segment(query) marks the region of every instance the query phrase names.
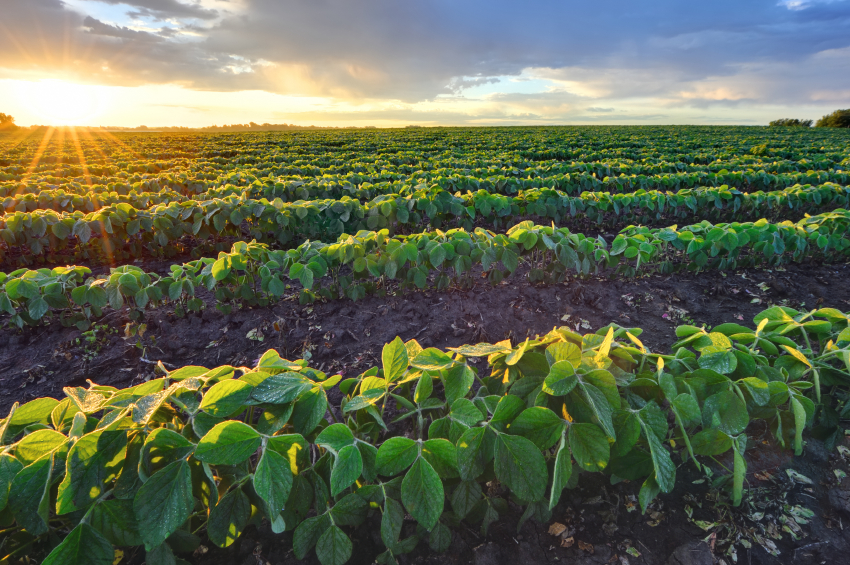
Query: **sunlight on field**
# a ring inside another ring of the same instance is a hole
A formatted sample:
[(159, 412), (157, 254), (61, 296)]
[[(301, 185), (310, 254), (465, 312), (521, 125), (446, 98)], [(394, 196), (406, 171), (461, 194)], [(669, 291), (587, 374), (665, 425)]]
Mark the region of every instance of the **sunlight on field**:
[(40, 117), (47, 123), (54, 125), (78, 125), (89, 122), (104, 113), (111, 103), (107, 88), (88, 85), (83, 85), (57, 80), (44, 80), (36, 82), (17, 82), (15, 86), (20, 103), (24, 105), (34, 114)]

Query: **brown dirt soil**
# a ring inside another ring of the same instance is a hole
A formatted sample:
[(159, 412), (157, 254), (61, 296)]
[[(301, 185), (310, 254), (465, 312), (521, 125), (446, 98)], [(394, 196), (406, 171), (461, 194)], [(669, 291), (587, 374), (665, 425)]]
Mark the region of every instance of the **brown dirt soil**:
[[(266, 349), (276, 348), (284, 358), (300, 358), (306, 348), (312, 352), (311, 367), (352, 376), (380, 363), (381, 347), (396, 336), (441, 348), (482, 341), (521, 340), (566, 324), (584, 333), (613, 322), (646, 330), (641, 339), (648, 348), (663, 351), (675, 340), (674, 328), (682, 323), (715, 325), (735, 321), (750, 325), (755, 314), (774, 302), (798, 308), (831, 307), (850, 310), (850, 264), (834, 265), (801, 265), (772, 270), (651, 276), (634, 280), (593, 278), (546, 286), (532, 286), (515, 277), (492, 289), (484, 280), (471, 290), (411, 292), (352, 301), (346, 299), (300, 306), (294, 296), (268, 308), (245, 308), (224, 316), (214, 308), (209, 295), (205, 311), (179, 319), (166, 307), (145, 312), (145, 337), (125, 337), (126, 311), (109, 313), (100, 323), (109, 328), (94, 347), (76, 343), (81, 332), (55, 324), (21, 330), (0, 329), (0, 413), (6, 413), (13, 402), (44, 396), (62, 397), (62, 387), (85, 385), (88, 378), (99, 384), (126, 387), (153, 376), (156, 360), (171, 366), (251, 365)], [(717, 521), (707, 482), (690, 463), (679, 466), (676, 490), (660, 497), (647, 515), (628, 509), (629, 496), (636, 496), (641, 485), (631, 483), (609, 484), (605, 476), (582, 474), (577, 488), (565, 492), (547, 525), (529, 521), (517, 532), (521, 512), (514, 506), (483, 536), (475, 525), (456, 528), (449, 551), (435, 555), (423, 541), (411, 554), (399, 557), (401, 563), (525, 564), (551, 562), (585, 564), (665, 564), (676, 548), (706, 538), (707, 534), (686, 518), (686, 504), (693, 509), (693, 520)], [(738, 563), (759, 564), (842, 562), (850, 548), (850, 536), (837, 509), (831, 507), (828, 491), (837, 484), (833, 468), (850, 472), (849, 463), (811, 439), (802, 458), (758, 441), (749, 452), (748, 486), (771, 486), (786, 495), (789, 504), (799, 504), (814, 511), (803, 538), (794, 542), (787, 533), (775, 542), (780, 554), (774, 558), (756, 543), (750, 551), (739, 547)], [(232, 547), (220, 550), (204, 540), (207, 552), (182, 556), (193, 564), (276, 565), (298, 563), (291, 552), (291, 533), (274, 536), (266, 526), (250, 527)], [(354, 549), (351, 565), (370, 564), (381, 551), (378, 517), (372, 517), (352, 533)], [(813, 486), (793, 484), (785, 478), (784, 468), (793, 468), (814, 481)], [(549, 535), (552, 522), (564, 524), (569, 535)], [(129, 550), (126, 562), (142, 563), (145, 552)], [(253, 329), (262, 334), (262, 341), (246, 337)], [(764, 431), (751, 429), (749, 435), (760, 440)], [(560, 547), (566, 536), (574, 538), (571, 547)], [(313, 554), (306, 561), (318, 563)], [(413, 521), (405, 526), (413, 533)]]

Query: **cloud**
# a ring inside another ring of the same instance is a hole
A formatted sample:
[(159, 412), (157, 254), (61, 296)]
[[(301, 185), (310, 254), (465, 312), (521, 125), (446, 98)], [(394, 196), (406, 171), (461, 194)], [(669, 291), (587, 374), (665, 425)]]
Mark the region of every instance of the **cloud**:
[(184, 3), (177, 0), (96, 0), (99, 2), (110, 5), (126, 5), (137, 9), (131, 12), (136, 17), (148, 17), (157, 20), (177, 18), (191, 18), (205, 20), (212, 20), (218, 18), (218, 12), (212, 9), (208, 9), (197, 3)]
[[(495, 119), (543, 119), (580, 115), (596, 121), (617, 108), (617, 117), (628, 114), (623, 104), (652, 106), (652, 110), (631, 113), (637, 117), (667, 115), (665, 108), (721, 108), (773, 103), (794, 105), (838, 103), (850, 89), (850, 0), (716, 0), (710, 3), (682, 3), (676, 0), (601, 0), (591, 3), (528, 0), (522, 4), (505, 0), (420, 0), (412, 3), (395, 0), (255, 0), (194, 2), (173, 0), (98, 0), (101, 4), (129, 7), (131, 16), (152, 25), (142, 26), (87, 12), (88, 3), (67, 4), (59, 0), (14, 0), (5, 4), (0, 27), (0, 77), (22, 72), (55, 73), (69, 79), (119, 85), (178, 84), (192, 89), (226, 91), (260, 90), (289, 95), (325, 97), (338, 100), (377, 100), (408, 105), (445, 98), (461, 104), (468, 91), (487, 107), (500, 109), (487, 115)], [(157, 28), (151, 22), (166, 22), (169, 26)], [(540, 84), (539, 93), (526, 92)]]

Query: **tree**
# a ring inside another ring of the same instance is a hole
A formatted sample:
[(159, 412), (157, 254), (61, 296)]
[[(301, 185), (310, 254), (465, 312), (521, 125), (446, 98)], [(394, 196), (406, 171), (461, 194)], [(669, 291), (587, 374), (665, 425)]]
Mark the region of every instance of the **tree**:
[(805, 127), (807, 128), (812, 126), (814, 120), (805, 120), (785, 118), (772, 121), (769, 124), (769, 126), (774, 127)]
[(816, 127), (850, 128), (850, 109), (840, 109), (819, 119), (816, 124)]
[(14, 117), (10, 115), (4, 113), (0, 113), (0, 131), (9, 131), (19, 129), (14, 123)]

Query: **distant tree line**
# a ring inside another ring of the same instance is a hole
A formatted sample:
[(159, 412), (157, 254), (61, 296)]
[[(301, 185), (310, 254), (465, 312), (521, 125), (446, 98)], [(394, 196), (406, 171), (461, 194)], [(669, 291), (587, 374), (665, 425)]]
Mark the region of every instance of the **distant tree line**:
[[(338, 127), (308, 126), (301, 126), (293, 124), (273, 124), (267, 123), (259, 124), (252, 121), (247, 124), (228, 124), (219, 126), (215, 125), (203, 127), (167, 126), (148, 127), (144, 125), (133, 128), (129, 127), (111, 126), (101, 126), (101, 129), (113, 131), (138, 131), (142, 132), (147, 131), (172, 132), (234, 132), (257, 131), (279, 131), (302, 130), (325, 129), (343, 129)], [(365, 126), (359, 129), (374, 129), (374, 126)], [(344, 129), (350, 129), (356, 126), (352, 126)]]
[(769, 124), (769, 126), (774, 127), (805, 127), (807, 128), (812, 126), (813, 122), (811, 119), (805, 120), (785, 118), (772, 121)]
[(818, 127), (849, 128), (850, 128), (850, 109), (841, 109), (820, 118), (815, 125)]
[[(815, 123), (815, 127), (850, 128), (850, 109), (839, 109), (821, 118)], [(785, 118), (774, 120), (769, 123), (769, 127), (798, 127), (809, 128), (814, 124), (812, 119), (805, 120)]]
[(0, 131), (13, 131), (19, 129), (14, 123), (14, 117), (10, 115), (4, 113), (0, 113)]

